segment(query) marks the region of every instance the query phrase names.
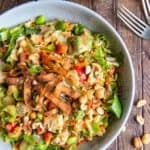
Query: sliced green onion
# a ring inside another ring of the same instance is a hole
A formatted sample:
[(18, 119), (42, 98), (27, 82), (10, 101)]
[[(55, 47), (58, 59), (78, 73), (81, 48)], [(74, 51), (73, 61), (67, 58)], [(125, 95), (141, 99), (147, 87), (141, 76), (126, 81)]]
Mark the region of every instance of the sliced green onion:
[(82, 24), (78, 24), (74, 26), (72, 30), (72, 33), (76, 35), (81, 35), (84, 31), (84, 26)]
[(65, 31), (66, 27), (65, 26), (65, 21), (63, 20), (57, 20), (57, 21), (55, 25), (55, 29), (58, 30)]
[(56, 48), (55, 47), (54, 43), (51, 43), (46, 46), (47, 51), (52, 51)]
[(39, 25), (45, 24), (46, 20), (45, 16), (41, 15), (39, 16), (37, 16), (35, 20), (35, 22), (38, 26)]

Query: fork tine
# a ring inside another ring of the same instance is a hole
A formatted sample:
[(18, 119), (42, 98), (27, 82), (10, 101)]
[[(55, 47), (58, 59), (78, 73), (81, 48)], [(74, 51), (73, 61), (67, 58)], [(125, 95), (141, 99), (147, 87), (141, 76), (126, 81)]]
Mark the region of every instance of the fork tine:
[(147, 11), (149, 14), (150, 16), (150, 5), (149, 0), (146, 0)]
[(140, 33), (142, 32), (138, 29), (140, 28), (136, 28), (138, 27), (130, 21), (127, 17), (128, 16), (126, 16), (120, 11), (119, 10), (117, 14), (118, 16), (125, 24), (127, 26), (136, 34), (141, 37), (142, 37)]
[(146, 19), (148, 17), (148, 13), (146, 4), (145, 0), (142, 0), (142, 3), (145, 15)]
[(136, 30), (141, 33), (142, 31), (140, 28), (135, 25), (133, 21), (128, 18), (128, 16), (121, 11), (117, 12), (119, 13), (119, 15), (123, 17), (128, 23), (130, 25)]
[[(143, 28), (143, 27), (147, 27), (148, 25), (145, 23), (143, 21), (132, 13), (131, 11), (128, 10), (126, 7), (123, 6), (121, 6), (122, 10), (124, 10), (124, 12), (128, 15), (128, 17), (130, 17), (136, 24)], [(141, 25), (143, 25), (141, 26)], [(142, 26), (144, 26), (142, 27)], [(139, 23), (138, 23), (139, 22)]]

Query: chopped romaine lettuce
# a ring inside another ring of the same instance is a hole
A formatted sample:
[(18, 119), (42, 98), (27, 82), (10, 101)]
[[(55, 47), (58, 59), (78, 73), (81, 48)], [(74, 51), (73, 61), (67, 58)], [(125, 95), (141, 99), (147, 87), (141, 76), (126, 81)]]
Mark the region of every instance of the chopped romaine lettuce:
[(4, 57), (5, 62), (11, 53), (16, 44), (16, 40), (17, 40), (19, 36), (23, 35), (24, 31), (24, 27), (21, 25), (18, 26), (10, 30), (11, 36), (9, 45), (7, 50), (4, 56)]
[(3, 41), (9, 40), (10, 36), (10, 30), (7, 28), (3, 28), (1, 29), (0, 30), (0, 41), (5, 42)]
[(24, 134), (23, 138), (26, 143), (33, 145), (35, 144), (35, 141), (33, 136), (28, 134)]
[(76, 136), (72, 136), (68, 138), (66, 143), (69, 145), (76, 144), (77, 142), (77, 137)]
[(84, 118), (85, 114), (85, 112), (81, 110), (80, 110), (76, 112), (75, 117), (76, 120), (80, 120)]
[(98, 62), (104, 69), (108, 69), (110, 66), (109, 62), (105, 59), (106, 53), (104, 50), (104, 49), (101, 45), (101, 47), (96, 48), (94, 55), (94, 57)]
[(88, 126), (89, 136), (92, 137), (96, 135), (100, 130), (99, 123), (95, 122), (90, 122), (86, 125)]
[(118, 119), (121, 117), (122, 111), (122, 107), (118, 97), (116, 93), (115, 93), (113, 98), (112, 103), (108, 108), (111, 112), (113, 112)]

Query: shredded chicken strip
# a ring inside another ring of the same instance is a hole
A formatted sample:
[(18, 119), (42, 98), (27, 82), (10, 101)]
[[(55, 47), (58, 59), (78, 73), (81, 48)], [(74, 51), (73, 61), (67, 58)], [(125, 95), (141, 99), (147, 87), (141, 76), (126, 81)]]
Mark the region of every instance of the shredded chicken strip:
[(41, 82), (47, 82), (55, 80), (55, 74), (51, 73), (47, 74), (41, 74), (37, 76), (37, 80)]
[(23, 84), (23, 78), (21, 77), (10, 77), (6, 78), (6, 83), (10, 85), (18, 85)]
[(24, 101), (27, 106), (29, 106), (30, 109), (32, 107), (31, 96), (31, 80), (30, 79), (26, 79), (24, 83)]
[(16, 69), (12, 69), (9, 73), (9, 76), (12, 77), (17, 77), (22, 75), (22, 71), (18, 68), (14, 68)]
[(63, 82), (59, 82), (61, 83), (58, 83), (54, 91), (55, 94), (58, 98), (62, 92), (63, 93), (73, 98), (74, 99), (76, 99), (80, 97), (80, 93), (65, 86)]
[(55, 108), (51, 110), (44, 113), (44, 117), (49, 117), (53, 115), (58, 113), (58, 109)]
[(72, 110), (71, 105), (68, 103), (66, 103), (62, 101), (53, 94), (48, 91), (45, 92), (45, 97), (51, 101), (52, 102), (64, 112), (67, 114), (70, 114)]
[(7, 78), (7, 72), (4, 72), (0, 71), (0, 84), (5, 83)]
[(51, 61), (56, 62), (60, 61), (61, 59), (61, 57), (55, 53), (53, 54), (50, 53), (45, 51), (42, 51), (41, 54), (42, 63), (46, 65), (47, 64)]
[(19, 63), (18, 66), (21, 70), (24, 76), (26, 76), (30, 73), (28, 73), (28, 68), (26, 64), (27, 63)]
[(24, 52), (20, 54), (19, 59), (21, 63), (23, 63), (27, 61), (30, 53), (28, 52)]
[(44, 88), (41, 87), (40, 91), (40, 95), (37, 96), (36, 101), (37, 102), (36, 109), (38, 109), (42, 107), (44, 98), (44, 95), (46, 91), (51, 91), (57, 83), (59, 80), (59, 78), (56, 78), (52, 81), (48, 82)]
[(61, 63), (61, 59), (59, 55), (55, 54), (50, 54), (43, 51), (42, 53), (41, 51), (41, 60), (42, 64), (48, 66), (50, 70), (53, 70), (51, 71), (59, 74), (63, 76), (66, 76), (67, 72), (67, 70), (62, 67), (59, 63), (60, 61)]

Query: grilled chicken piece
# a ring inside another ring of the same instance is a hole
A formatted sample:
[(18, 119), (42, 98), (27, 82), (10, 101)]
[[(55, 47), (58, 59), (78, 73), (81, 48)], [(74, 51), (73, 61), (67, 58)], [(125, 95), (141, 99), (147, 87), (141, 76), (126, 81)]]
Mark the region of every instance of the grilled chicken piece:
[(7, 77), (6, 79), (6, 83), (10, 85), (18, 85), (23, 84), (24, 81), (22, 77)]
[(31, 80), (30, 79), (26, 79), (24, 83), (24, 101), (27, 106), (29, 106), (30, 109), (32, 107), (31, 96)]
[(52, 91), (54, 87), (57, 83), (57, 78), (55, 78), (54, 81), (47, 82), (49, 83), (47, 84), (46, 85), (43, 89), (41, 86), (40, 90), (40, 94), (36, 97), (36, 101), (37, 105), (36, 104), (36, 109), (40, 109), (43, 105), (44, 95), (46, 91)]
[(66, 103), (62, 101), (53, 94), (48, 91), (46, 91), (44, 96), (48, 99), (58, 107), (64, 112), (67, 114), (70, 114), (72, 110), (71, 105), (68, 103)]
[(54, 91), (54, 92), (57, 97), (59, 97), (61, 93), (63, 93), (68, 96), (69, 96), (74, 99), (76, 99), (80, 97), (80, 93), (79, 93), (76, 91), (69, 88), (65, 86), (63, 82), (59, 82), (61, 83), (58, 83)]
[(23, 75), (21, 70), (19, 68), (15, 68), (15, 69), (10, 70), (9, 75), (11, 77), (17, 77)]
[(27, 65), (25, 64), (27, 63), (19, 63), (18, 66), (22, 72), (24, 76), (27, 76), (29, 74)]
[(4, 83), (7, 77), (7, 72), (4, 72), (0, 71), (0, 84)]
[(51, 73), (47, 74), (41, 74), (37, 76), (37, 80), (41, 82), (47, 82), (55, 80), (55, 74)]
[(67, 70), (69, 70), (70, 69), (72, 65), (73, 59), (69, 58), (65, 58), (63, 61), (63, 68)]
[(56, 108), (53, 109), (44, 113), (44, 117), (49, 117), (53, 115), (58, 113), (58, 109)]
[(62, 76), (66, 76), (67, 72), (66, 69), (65, 69), (58, 63), (62, 61), (60, 56), (56, 54), (51, 54), (44, 51), (42, 52), (41, 53), (41, 61), (43, 65), (48, 66), (51, 71), (59, 74)]
[(29, 52), (23, 52), (19, 55), (19, 59), (21, 63), (23, 63), (27, 62), (29, 56)]

